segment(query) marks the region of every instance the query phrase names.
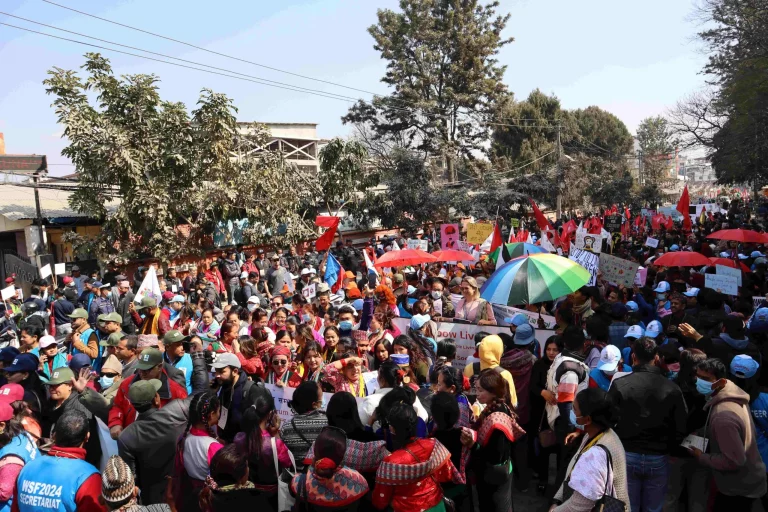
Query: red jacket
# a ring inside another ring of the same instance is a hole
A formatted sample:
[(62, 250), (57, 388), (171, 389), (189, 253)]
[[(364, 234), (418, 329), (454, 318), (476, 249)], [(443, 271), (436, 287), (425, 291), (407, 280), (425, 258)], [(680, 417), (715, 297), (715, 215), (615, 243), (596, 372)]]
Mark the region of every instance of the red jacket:
[(204, 275), (206, 279), (212, 283), (215, 289), (218, 294), (223, 294), (225, 290), (224, 281), (220, 272), (217, 267), (213, 270), (206, 271)]
[(241, 267), (241, 271), (250, 273), (251, 272), (255, 272), (260, 275), (260, 272), (254, 261), (246, 261)]
[[(108, 415), (108, 427), (120, 426), (124, 429), (136, 420), (137, 413), (133, 406), (128, 399), (128, 389), (135, 379), (139, 379), (138, 372), (122, 382), (119, 387)], [(185, 398), (188, 396), (186, 389), (168, 377), (163, 368), (161, 378), (165, 385), (159, 391), (161, 402), (161, 408), (170, 401), (174, 399)]]

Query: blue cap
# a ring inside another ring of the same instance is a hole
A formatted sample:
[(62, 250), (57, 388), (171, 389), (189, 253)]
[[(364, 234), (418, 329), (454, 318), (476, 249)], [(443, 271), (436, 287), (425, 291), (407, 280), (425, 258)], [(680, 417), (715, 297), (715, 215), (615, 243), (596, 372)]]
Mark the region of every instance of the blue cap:
[(635, 312), (639, 311), (639, 305), (634, 301), (628, 301), (625, 305), (628, 311), (631, 312)]
[(660, 281), (657, 287), (654, 291), (654, 292), (661, 293), (665, 293), (670, 291), (670, 286), (668, 282), (666, 281)]
[(392, 354), (391, 353), (390, 358), (393, 362), (399, 366), (402, 366), (409, 365), (409, 355), (407, 354)]
[(91, 286), (97, 288), (101, 288), (103, 284), (99, 281), (96, 281), (92, 283)]
[(181, 295), (174, 295), (172, 299), (168, 302), (171, 303), (176, 302), (185, 303), (186, 301), (186, 299)]
[(621, 351), (615, 345), (606, 345), (601, 351), (599, 360), (596, 368), (607, 372), (617, 370), (619, 362), (621, 358)]
[(638, 339), (644, 335), (644, 331), (642, 327), (638, 325), (630, 326), (627, 332), (624, 336), (624, 338), (629, 338)]
[(14, 347), (4, 347), (0, 352), (0, 361), (4, 364), (11, 364), (15, 358), (19, 355), (20, 351)]
[(680, 249), (679, 245), (675, 244), (674, 244), (668, 249), (672, 252), (679, 251)]
[(12, 365), (3, 369), (7, 372), (34, 372), (38, 370), (39, 360), (34, 354), (28, 353), (20, 354), (12, 361)]
[(739, 354), (734, 357), (730, 365), (730, 370), (733, 375), (740, 378), (748, 379), (754, 376), (757, 372), (759, 365), (753, 358), (745, 354)]
[(719, 254), (719, 256), (722, 258), (729, 258), (730, 256), (729, 252), (725, 251), (724, 251)]
[(525, 323), (525, 324), (518, 326), (514, 336), (514, 344), (522, 346), (528, 345), (535, 341), (535, 330), (529, 323)]
[(415, 330), (419, 330), (431, 319), (430, 315), (426, 314), (420, 315), (417, 314), (412, 316), (410, 323), (410, 327)]
[(664, 330), (660, 322), (655, 320), (649, 323), (644, 332), (644, 336), (648, 337), (655, 338)]
[(352, 307), (357, 311), (361, 311), (363, 309), (364, 301), (363, 299), (357, 299), (352, 303)]
[(78, 353), (72, 357), (68, 364), (69, 368), (76, 374), (83, 368), (87, 366), (91, 366), (92, 362), (90, 357), (83, 353)]
[(741, 260), (745, 260), (749, 258), (747, 255), (740, 253), (739, 252), (738, 257)]
[(520, 313), (516, 313), (512, 318), (507, 321), (508, 324), (518, 327), (529, 323), (527, 315)]
[(756, 310), (752, 317), (748, 323), (749, 332), (754, 333), (761, 333), (768, 332), (768, 308), (763, 307)]
[(761, 253), (762, 252), (755, 250), (757, 251), (753, 251), (750, 256), (752, 258), (765, 257), (765, 254)]

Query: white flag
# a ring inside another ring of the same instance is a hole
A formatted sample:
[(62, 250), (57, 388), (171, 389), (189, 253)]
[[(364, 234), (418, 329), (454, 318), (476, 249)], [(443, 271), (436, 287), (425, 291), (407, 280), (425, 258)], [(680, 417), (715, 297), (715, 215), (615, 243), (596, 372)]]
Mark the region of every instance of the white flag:
[(391, 250), (393, 251), (397, 251), (401, 250), (399, 246), (396, 241), (393, 241)]
[(540, 246), (544, 249), (551, 253), (557, 252), (555, 248), (551, 243), (547, 234), (551, 232), (547, 230), (546, 231), (542, 231), (541, 236), (541, 242)]
[(379, 276), (379, 274), (377, 270), (374, 266), (368, 254), (367, 250), (364, 249), (363, 252), (366, 267), (369, 273), (372, 272)]
[(485, 241), (479, 246), (480, 252), (490, 252), (491, 247), (493, 242), (494, 235), (494, 231), (493, 230), (485, 240)]
[(159, 305), (161, 301), (161, 294), (157, 277), (156, 269), (154, 266), (150, 266), (147, 271), (146, 275), (140, 287), (137, 292), (134, 301), (139, 304), (144, 297), (151, 297), (155, 299)]
[(513, 243), (515, 240), (515, 233), (514, 228), (510, 223), (510, 231), (508, 241), (508, 243)]

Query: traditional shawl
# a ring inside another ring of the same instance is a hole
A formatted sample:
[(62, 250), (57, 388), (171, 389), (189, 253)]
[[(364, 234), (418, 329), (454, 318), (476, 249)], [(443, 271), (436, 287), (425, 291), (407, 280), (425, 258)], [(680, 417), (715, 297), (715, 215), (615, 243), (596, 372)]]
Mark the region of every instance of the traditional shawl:
[(494, 412), (485, 418), (478, 432), (478, 441), (481, 446), (485, 446), (488, 442), (494, 430), (499, 430), (512, 442), (524, 435), (525, 431), (519, 427), (511, 416), (503, 412)]
[(342, 466), (329, 478), (322, 478), (315, 473), (314, 467), (310, 466), (306, 474), (299, 474), (293, 477), (290, 485), (292, 491), (298, 499), (320, 507), (337, 508), (346, 506), (358, 500), (366, 494), (369, 488), (365, 478), (356, 471)]
[(383, 461), (380, 465), (376, 475), (376, 482), (385, 485), (401, 485), (415, 483), (425, 478), (436, 471), (445, 464), (450, 462), (450, 453), (440, 442), (435, 439), (423, 439), (415, 442), (420, 443), (433, 443), (433, 447), (430, 455), (426, 461), (403, 464)]
[[(382, 462), (391, 453), (387, 450), (385, 441), (360, 442), (355, 440), (347, 439), (347, 447), (342, 464), (345, 466), (360, 472), (372, 472), (376, 470)], [(304, 460), (304, 464), (309, 466), (313, 463), (314, 455), (314, 441), (312, 445), (309, 449)]]

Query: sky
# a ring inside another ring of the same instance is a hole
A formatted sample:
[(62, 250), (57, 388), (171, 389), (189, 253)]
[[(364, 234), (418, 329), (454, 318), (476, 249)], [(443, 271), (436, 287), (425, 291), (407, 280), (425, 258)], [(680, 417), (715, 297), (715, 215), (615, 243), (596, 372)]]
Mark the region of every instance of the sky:
[[(617, 115), (633, 134), (642, 118), (664, 114), (675, 102), (704, 85), (700, 71), (706, 58), (695, 36), (700, 27), (691, 19), (695, 0), (646, 0), (640, 3), (604, 0), (500, 0), (499, 12), (512, 14), (504, 35), (516, 39), (500, 51), (499, 61), (507, 66), (504, 82), (519, 100), (536, 88), (559, 97), (564, 108), (575, 109), (595, 105)], [(380, 81), (386, 67), (366, 29), (376, 22), (376, 9), (398, 9), (398, 0), (281, 0), (277, 2), (233, 0), (217, 2), (190, 0), (52, 0), (60, 4), (241, 59), (378, 94), (386, 94), (387, 88)], [(42, 36), (0, 25), (0, 132), (4, 132), (7, 153), (48, 155), (49, 164), (67, 164), (68, 160), (59, 153), (67, 145), (42, 82), (51, 68), (79, 69), (86, 51), (100, 51), (111, 60), (115, 74), (153, 73), (161, 77), (160, 92), (164, 99), (183, 102), (192, 110), (203, 87), (228, 94), (235, 100), (240, 121), (317, 123), (319, 137), (348, 136), (351, 129), (340, 122), (351, 103), (197, 71)], [(98, 38), (286, 84), (358, 98), (371, 99), (370, 94), (305, 79), (212, 54), (82, 15), (39, 0), (2, 0), (0, 8), (2, 12)], [(105, 46), (109, 45), (0, 14), (0, 22)], [(50, 167), (53, 176), (73, 172), (73, 166), (55, 165)]]

